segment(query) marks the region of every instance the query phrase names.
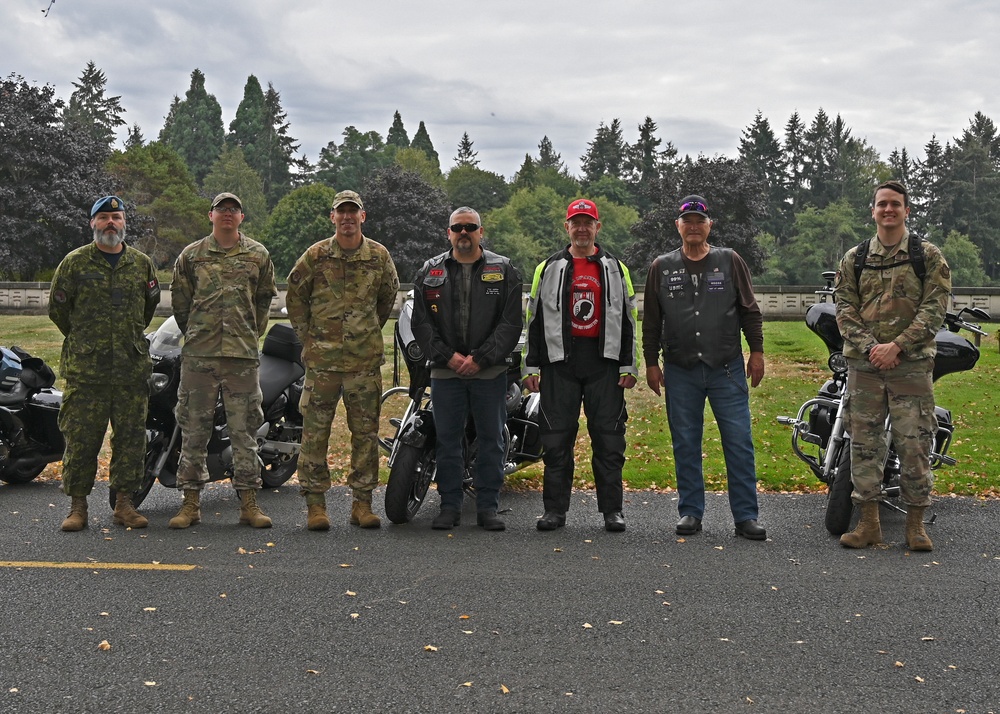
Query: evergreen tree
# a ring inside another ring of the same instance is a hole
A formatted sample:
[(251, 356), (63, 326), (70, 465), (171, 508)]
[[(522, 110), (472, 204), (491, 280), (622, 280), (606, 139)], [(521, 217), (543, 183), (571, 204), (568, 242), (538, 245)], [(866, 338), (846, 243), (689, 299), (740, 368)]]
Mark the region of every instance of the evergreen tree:
[(428, 157), (440, 174), (440, 165), (439, 156), (433, 146), (424, 122), (421, 121), (410, 145), (410, 148), (422, 150)]
[(388, 132), (386, 139), (386, 145), (398, 148), (408, 148), (411, 144), (401, 118), (400, 112), (397, 109), (394, 113), (393, 122)]
[(602, 121), (599, 125), (594, 140), (589, 143), (587, 152), (581, 157), (581, 166), (583, 173), (583, 181), (585, 185), (595, 182), (602, 176), (610, 176), (621, 179), (625, 158), (626, 146), (623, 139), (620, 121), (616, 117), (607, 127)]
[(161, 142), (165, 142), (168, 136), (173, 132), (173, 128), (175, 121), (181, 102), (179, 95), (174, 95), (166, 116), (164, 119), (164, 124), (158, 135), (157, 140)]
[(537, 182), (537, 169), (536, 164), (529, 154), (526, 154), (523, 163), (515, 175), (512, 184), (512, 188), (515, 192), (527, 188), (534, 188)]
[(223, 192), (231, 192), (240, 197), (246, 219), (240, 229), (253, 236), (265, 222), (268, 215), (267, 203), (263, 190), (263, 183), (260, 176), (245, 159), (244, 152), (239, 146), (231, 145), (227, 142), (203, 183), (203, 189), (208, 195), (213, 196)]
[(79, 82), (72, 83), (75, 88), (63, 113), (64, 123), (75, 125), (88, 131), (101, 145), (105, 146), (109, 155), (116, 136), (117, 127), (127, 124), (121, 116), (126, 111), (121, 107), (120, 96), (107, 97), (105, 93), (107, 79), (105, 75), (91, 60), (84, 69)]
[(788, 176), (788, 188), (791, 201), (791, 213), (793, 214), (803, 209), (806, 189), (804, 184), (805, 148), (805, 126), (797, 111), (791, 115), (784, 128), (784, 143), (785, 163)]
[(981, 113), (977, 112), (970, 125), (956, 140), (942, 189), (949, 206), (943, 217), (941, 229), (947, 233), (954, 230), (964, 234), (980, 249), (985, 270), (991, 279), (1000, 278), (1000, 137), (993, 122)]
[(916, 166), (916, 162), (911, 159), (905, 146), (901, 149), (894, 148), (889, 157), (888, 164), (891, 174), (894, 178), (902, 182), (910, 192), (913, 181), (913, 177)]
[(293, 168), (302, 171), (308, 169), (308, 161), (294, 158), (301, 145), (287, 133), (290, 127), (286, 113), (281, 106), (280, 95), (270, 82), (264, 98), (265, 114), (265, 159), (262, 166), (256, 167), (261, 176), (269, 206), (275, 205), (279, 199), (291, 189)]
[(539, 153), (537, 161), (535, 163), (537, 168), (542, 169), (553, 169), (560, 173), (566, 169), (559, 153), (555, 152), (552, 144), (546, 134), (538, 144)]
[(948, 169), (945, 158), (946, 152), (950, 155), (951, 151), (950, 146), (943, 148), (934, 134), (924, 148), (925, 160), (915, 162), (911, 183), (907, 187), (910, 193), (911, 212), (909, 221), (918, 235), (929, 236), (934, 228), (940, 230), (944, 214), (950, 207), (942, 189), (944, 179)]
[(830, 203), (834, 179), (833, 158), (833, 134), (830, 118), (821, 107), (803, 136), (803, 180), (806, 191), (805, 203), (822, 209)]
[(264, 93), (259, 81), (254, 75), (250, 75), (245, 85), (243, 97), (229, 126), (229, 133), (226, 138), (227, 145), (241, 149), (247, 163), (262, 176), (268, 161), (268, 138), (269, 128)]
[(761, 221), (762, 229), (774, 237), (780, 245), (790, 233), (792, 221), (786, 158), (781, 146), (768, 121), (758, 109), (753, 122), (742, 134), (739, 146), (739, 155), (744, 164), (752, 171), (766, 188), (767, 194), (767, 217)]
[(145, 140), (142, 134), (140, 126), (136, 123), (133, 123), (128, 132), (124, 147), (127, 152), (130, 148), (141, 147), (145, 144)]
[(618, 203), (635, 205), (643, 213), (652, 206), (651, 189), (676, 158), (677, 152), (672, 143), (668, 141), (665, 148), (661, 149), (662, 140), (656, 136), (657, 125), (648, 115), (638, 127), (639, 136), (635, 144), (626, 146), (626, 163), (624, 173), (624, 178), (630, 193), (630, 199)]
[(183, 100), (172, 106), (160, 138), (184, 159), (198, 183), (202, 182), (221, 151), (224, 141), (224, 130), (221, 107), (214, 95), (208, 93), (205, 87), (205, 76), (198, 68), (191, 73), (191, 84)]
[(454, 160), (457, 167), (465, 166), (469, 166), (473, 167), (478, 166), (479, 162), (477, 158), (478, 152), (473, 150), (473, 143), (467, 132), (464, 132), (462, 137), (458, 146), (457, 155)]

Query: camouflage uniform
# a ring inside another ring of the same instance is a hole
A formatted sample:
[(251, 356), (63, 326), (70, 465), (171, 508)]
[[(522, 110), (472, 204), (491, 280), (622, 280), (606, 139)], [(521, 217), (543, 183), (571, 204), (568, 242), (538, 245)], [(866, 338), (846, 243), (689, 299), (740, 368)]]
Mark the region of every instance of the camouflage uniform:
[(303, 494), (323, 494), (331, 485), (327, 456), (331, 427), (337, 404), (343, 394), (351, 437), (351, 469), (347, 480), (356, 500), (370, 502), (372, 490), (378, 485), (378, 456), (377, 437), (382, 385), (380, 366), (385, 362), (382, 329), (390, 314), (399, 286), (395, 265), (385, 247), (364, 236), (358, 250), (345, 252), (332, 236), (312, 246), (301, 256), (289, 275), (286, 303), (290, 320), (302, 343), (307, 375), (300, 405), (303, 415), (303, 438), (298, 467), (298, 476)]
[[(852, 439), (851, 464), (855, 502), (879, 500), (885, 448), (882, 436), (886, 414), (891, 415), (893, 441), (901, 461), (901, 498), (908, 506), (929, 506), (933, 479), (929, 461), (936, 428), (932, 375), (936, 332), (942, 327), (951, 288), (950, 269), (937, 246), (924, 241), (926, 272), (923, 282), (908, 261), (909, 236), (906, 232), (898, 244), (887, 249), (875, 236), (869, 243), (868, 265), (900, 264), (896, 268), (882, 270), (864, 269), (857, 281), (854, 266), (857, 247), (848, 251), (840, 265), (836, 280), (837, 322), (845, 341), (844, 352), (850, 366), (844, 406)], [(894, 342), (901, 348), (899, 366), (888, 370), (878, 370), (867, 360), (867, 351), (876, 344)]]
[(267, 326), (271, 301), (276, 294), (273, 265), (265, 246), (240, 233), (239, 242), (227, 251), (210, 235), (185, 247), (174, 266), (171, 291), (174, 316), (185, 338), (176, 416), (184, 437), (177, 475), (180, 489), (200, 490), (208, 479), (205, 463), (206, 449), (212, 433), (217, 397), (222, 392), (233, 455), (233, 486), (239, 490), (261, 488), (260, 471), (255, 435), (263, 420), (258, 373), (259, 359), (259, 339)]
[(50, 287), (49, 316), (65, 337), (61, 357), (61, 374), (66, 384), (58, 423), (67, 443), (63, 459), (63, 491), (71, 497), (88, 496), (96, 478), (97, 460), (109, 421), (112, 427), (110, 481), (113, 488), (127, 493), (137, 489), (142, 479), (145, 456), (145, 424), (151, 363), (144, 333), (160, 300), (160, 290), (150, 258), (127, 245), (113, 268), (94, 242), (69, 253), (57, 268)]

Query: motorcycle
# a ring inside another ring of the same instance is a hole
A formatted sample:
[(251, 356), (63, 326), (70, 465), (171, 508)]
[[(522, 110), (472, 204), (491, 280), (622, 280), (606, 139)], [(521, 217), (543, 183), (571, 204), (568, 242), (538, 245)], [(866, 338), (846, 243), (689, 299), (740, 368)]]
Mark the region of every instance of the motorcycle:
[[(807, 464), (816, 477), (829, 487), (824, 526), (832, 535), (841, 535), (847, 531), (856, 517), (851, 495), (853, 489), (850, 464), (851, 438), (840, 407), (847, 381), (848, 363), (842, 352), (844, 341), (836, 321), (836, 308), (832, 298), (835, 271), (822, 272), (826, 287), (815, 292), (821, 298), (808, 308), (805, 318), (806, 324), (825, 344), (829, 354), (828, 365), (832, 375), (821, 387), (817, 396), (802, 404), (796, 417), (778, 416), (778, 422), (792, 427), (792, 448), (797, 457)], [(980, 321), (990, 321), (990, 314), (980, 308), (964, 307), (957, 313), (947, 312), (944, 325), (936, 336), (937, 351), (932, 377), (935, 382), (944, 375), (973, 369), (980, 357), (979, 349), (958, 331), (965, 330), (981, 336), (987, 335), (977, 324), (966, 319), (966, 315)], [(888, 416), (883, 429), (883, 438), (887, 446), (881, 487), (883, 505), (900, 512), (906, 510), (885, 499), (900, 496), (900, 460), (892, 442)], [(950, 410), (935, 404), (937, 428), (931, 455), (931, 469), (958, 462), (948, 455), (955, 427)]]
[(56, 378), (53, 370), (40, 358), (34, 357), (18, 347), (0, 348), (0, 480), (10, 484), (25, 484), (36, 478), (48, 464), (62, 459), (66, 443), (57, 424), (62, 401), (62, 392), (52, 388)]
[[(302, 416), (298, 408), (306, 372), (301, 358), (302, 346), (290, 325), (276, 322), (266, 335), (260, 357), (259, 375), (264, 422), (256, 432), (261, 480), (266, 488), (276, 488), (285, 483), (296, 471), (302, 433)], [(180, 379), (182, 333), (171, 316), (153, 333), (147, 336), (153, 365), (150, 381), (150, 396), (146, 423), (147, 446), (142, 484), (131, 496), (136, 507), (146, 498), (156, 480), (169, 489), (178, 487), (176, 475), (181, 448), (181, 432), (174, 415)], [(233, 476), (232, 450), (221, 395), (216, 404), (213, 430), (207, 449), (206, 464), (210, 481), (224, 480)], [(109, 498), (113, 507), (116, 497), (115, 490), (111, 489)]]
[[(396, 395), (406, 395), (406, 405), (401, 416), (388, 418), (387, 436), (379, 435), (379, 444), (388, 455), (389, 475), (385, 498), (385, 514), (395, 525), (409, 522), (423, 505), (430, 485), (436, 476), (436, 436), (430, 392), (430, 368), (412, 331), (413, 294), (411, 290), (403, 306), (394, 330), (393, 386), (381, 396), (382, 409), (386, 412), (386, 404)], [(522, 341), (506, 360), (508, 384), (505, 401), (507, 417), (504, 427), (504, 474), (508, 475), (542, 458), (542, 448), (538, 420), (540, 394), (524, 394), (520, 376)], [(464, 466), (463, 488), (467, 495), (474, 496), (473, 471), (477, 451), (474, 421), (469, 417), (464, 442)], [(409, 377), (409, 386), (400, 386), (400, 359), (404, 363)]]

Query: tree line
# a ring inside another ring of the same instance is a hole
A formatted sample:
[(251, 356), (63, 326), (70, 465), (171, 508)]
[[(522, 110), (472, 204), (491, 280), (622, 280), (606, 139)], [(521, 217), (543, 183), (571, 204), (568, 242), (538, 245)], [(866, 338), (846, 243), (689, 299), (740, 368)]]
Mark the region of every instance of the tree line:
[(174, 95), (156, 139), (148, 141), (133, 123), (121, 148), (115, 148), (117, 130), (126, 125), (121, 96), (107, 96), (105, 74), (91, 62), (86, 65), (67, 102), (56, 96), (54, 87), (33, 85), (14, 73), (0, 82), (0, 279), (45, 280), (66, 252), (91, 239), (84, 218), (94, 197), (115, 192), (128, 202), (129, 239), (161, 268), (169, 268), (184, 245), (206, 233), (210, 197), (225, 190), (241, 196), (247, 217), (243, 230), (268, 246), (280, 276), (310, 244), (333, 233), (328, 217), (333, 194), (348, 187), (363, 194), (368, 217), (364, 232), (389, 247), (405, 282), (426, 258), (445, 248), (445, 224), (452, 208), (468, 204), (482, 213), (487, 246), (510, 257), (526, 276), (538, 261), (566, 244), (561, 226), (568, 201), (583, 196), (597, 201), (603, 223), (599, 243), (625, 260), (640, 283), (652, 258), (681, 244), (673, 223), (678, 199), (693, 192), (706, 196), (715, 220), (711, 242), (739, 250), (761, 284), (814, 285), (821, 271), (834, 267), (847, 249), (873, 233), (869, 206), (873, 187), (887, 178), (900, 178), (911, 190), (911, 229), (941, 246), (953, 269), (955, 285), (984, 286), (1000, 282), (1000, 138), (991, 119), (977, 112), (959, 136), (943, 144), (933, 135), (924, 147), (924, 159), (913, 159), (906, 147), (895, 148), (885, 159), (842, 120), (820, 109), (810, 121), (794, 112), (778, 134), (760, 111), (741, 135), (737, 156), (681, 156), (649, 116), (637, 126), (637, 141), (626, 142), (620, 119), (600, 123), (580, 162), (580, 175), (572, 174), (546, 135), (509, 178), (480, 168), (473, 139), (465, 132), (446, 171), (422, 120), (411, 138), (397, 110), (385, 135), (348, 126), (311, 161), (300, 150), (278, 90), (250, 75), (232, 121), (225, 127), (220, 102), (207, 90), (204, 72), (193, 70), (185, 97)]

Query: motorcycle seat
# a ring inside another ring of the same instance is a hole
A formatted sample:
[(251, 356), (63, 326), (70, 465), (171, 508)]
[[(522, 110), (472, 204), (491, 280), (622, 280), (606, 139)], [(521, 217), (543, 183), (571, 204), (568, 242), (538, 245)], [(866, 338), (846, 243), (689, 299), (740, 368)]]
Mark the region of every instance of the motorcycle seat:
[(304, 375), (306, 370), (299, 364), (266, 354), (260, 354), (259, 380), (262, 394), (262, 402), (265, 408), (273, 403), (284, 389)]

